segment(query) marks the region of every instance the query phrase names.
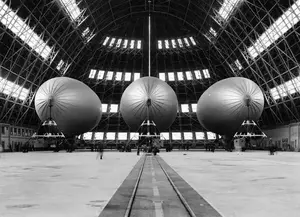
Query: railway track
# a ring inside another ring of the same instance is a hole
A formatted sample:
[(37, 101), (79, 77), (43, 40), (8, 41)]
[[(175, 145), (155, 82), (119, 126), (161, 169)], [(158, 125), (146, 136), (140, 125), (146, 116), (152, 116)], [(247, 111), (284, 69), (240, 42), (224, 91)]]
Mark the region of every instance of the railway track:
[[(161, 217), (174, 217), (178, 216), (183, 217), (185, 216), (190, 217), (197, 217), (193, 211), (168, 174), (166, 170), (160, 162), (158, 157), (146, 155), (144, 158), (144, 161), (139, 171), (138, 177), (135, 184), (131, 197), (126, 210), (124, 217), (150, 216)], [(149, 174), (151, 174), (151, 185), (149, 185)], [(145, 203), (141, 202), (141, 199), (148, 202)], [(150, 189), (150, 188), (152, 188), (152, 193)]]

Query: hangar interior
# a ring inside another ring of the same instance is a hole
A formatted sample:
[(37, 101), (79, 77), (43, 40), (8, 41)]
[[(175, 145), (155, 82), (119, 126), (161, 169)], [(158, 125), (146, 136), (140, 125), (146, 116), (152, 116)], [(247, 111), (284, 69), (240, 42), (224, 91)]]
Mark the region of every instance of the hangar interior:
[[(100, 98), (102, 105), (102, 118), (99, 124), (91, 131), (77, 137), (88, 142), (99, 141), (115, 147), (129, 140), (136, 140), (138, 135), (126, 125), (120, 111), (120, 103), (123, 92), (133, 81), (148, 76), (150, 54), (150, 75), (166, 82), (175, 92), (178, 99), (178, 109), (175, 121), (169, 128), (161, 132), (161, 138), (167, 143), (178, 145), (187, 144), (193, 147), (197, 147), (221, 137), (221, 136), (204, 128), (197, 119), (196, 113), (198, 100), (205, 90), (220, 80), (231, 77), (243, 77), (254, 81), (262, 90), (265, 102), (261, 117), (256, 122), (279, 147), (290, 145), (288, 149), (298, 151), (300, 133), (299, 124), (299, 94), (300, 88), (298, 56), (299, 42), (300, 1), (288, 0), (270, 0), (266, 1), (244, 0), (190, 0), (186, 1), (172, 0), (113, 0), (109, 1), (89, 0), (78, 1), (74, 0), (0, 0), (0, 67), (0, 106), (1, 144), (5, 151), (11, 144), (14, 149), (27, 141), (42, 123), (34, 108), (34, 98), (39, 87), (46, 81), (55, 77), (69, 77), (81, 81), (90, 87)], [(151, 12), (151, 36), (149, 39), (149, 16)]]

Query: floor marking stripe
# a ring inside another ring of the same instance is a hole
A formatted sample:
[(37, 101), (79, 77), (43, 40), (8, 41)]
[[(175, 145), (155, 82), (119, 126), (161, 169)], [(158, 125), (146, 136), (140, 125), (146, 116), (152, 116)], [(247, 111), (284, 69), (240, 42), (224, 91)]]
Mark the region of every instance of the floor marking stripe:
[(160, 201), (153, 201), (155, 208), (155, 216), (158, 217), (164, 217), (162, 205), (162, 202)]

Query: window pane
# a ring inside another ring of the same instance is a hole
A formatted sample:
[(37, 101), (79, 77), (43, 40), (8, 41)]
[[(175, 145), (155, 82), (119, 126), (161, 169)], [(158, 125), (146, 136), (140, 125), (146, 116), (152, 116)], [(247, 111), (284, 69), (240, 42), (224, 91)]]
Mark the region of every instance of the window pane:
[(103, 79), (104, 77), (104, 75), (105, 71), (103, 70), (99, 70), (98, 72), (98, 76), (97, 79)]
[(191, 132), (184, 132), (184, 139), (187, 140), (193, 140), (193, 133)]
[(175, 81), (174, 73), (173, 72), (169, 72), (168, 75), (169, 81)]
[(181, 133), (179, 132), (173, 132), (172, 135), (172, 140), (181, 140)]
[(173, 48), (177, 48), (177, 45), (175, 39), (173, 39), (171, 40), (172, 46)]
[(127, 48), (128, 42), (128, 40), (126, 38), (123, 43), (123, 48)]
[(204, 78), (210, 78), (210, 74), (208, 69), (203, 69)]
[(115, 137), (116, 133), (114, 132), (107, 132), (106, 135), (106, 139), (109, 140), (115, 140)]
[(121, 45), (122, 41), (122, 39), (118, 39), (116, 46), (118, 49)]
[(162, 49), (162, 41), (160, 40), (158, 40), (158, 49)]
[(207, 139), (209, 140), (216, 139), (216, 134), (212, 132), (207, 132)]
[(137, 43), (137, 49), (141, 49), (141, 40), (138, 40)]
[(83, 139), (86, 140), (92, 140), (92, 134), (94, 133), (90, 132), (85, 133), (83, 135)]
[(108, 71), (106, 77), (107, 80), (112, 80), (113, 78), (113, 73), (115, 72), (111, 71)]
[(169, 132), (164, 132), (160, 133), (160, 139), (163, 140), (169, 140), (170, 139), (169, 136)]
[(108, 104), (102, 104), (102, 112), (105, 112), (103, 113), (107, 112)]
[(127, 132), (119, 132), (118, 135), (118, 140), (127, 140)]
[(139, 133), (133, 132), (131, 132), (130, 135), (130, 140), (138, 140), (139, 138)]
[(89, 76), (89, 78), (93, 79), (95, 77), (96, 71), (95, 69), (91, 69)]
[(192, 110), (192, 112), (197, 112), (197, 104), (191, 104)]
[(125, 74), (125, 81), (131, 81), (131, 73), (127, 72)]
[(164, 40), (165, 42), (165, 48), (168, 49), (169, 49), (169, 41), (168, 40)]
[(136, 40), (131, 40), (130, 45), (130, 49), (134, 49), (135, 41)]
[(194, 71), (196, 79), (202, 79), (202, 76), (200, 70), (196, 70)]
[(195, 132), (196, 138), (198, 140), (205, 140), (205, 133), (203, 132)]
[(140, 73), (134, 73), (134, 81), (140, 78)]
[(95, 132), (94, 136), (94, 140), (103, 140), (104, 134), (104, 132)]
[(179, 81), (180, 81), (184, 80), (183, 73), (184, 72), (177, 72), (177, 76)]
[(182, 104), (181, 107), (182, 112), (187, 113), (185, 112), (189, 112), (189, 105), (187, 104)]
[(165, 73), (159, 73), (159, 79), (163, 80), (164, 81), (167, 79), (165, 78), (165, 76), (166, 78)]
[(177, 39), (179, 46), (181, 49), (183, 47), (183, 43), (181, 39)]
[(110, 42), (109, 47), (112, 47), (114, 44), (116, 39), (114, 38), (112, 38)]
[(122, 72), (117, 72), (116, 75), (116, 79), (117, 81), (121, 81), (122, 79)]
[(192, 80), (193, 79), (192, 76), (191, 71), (186, 71), (186, 76), (187, 80)]
[(118, 112), (118, 104), (111, 104), (110, 111), (111, 113), (115, 113)]

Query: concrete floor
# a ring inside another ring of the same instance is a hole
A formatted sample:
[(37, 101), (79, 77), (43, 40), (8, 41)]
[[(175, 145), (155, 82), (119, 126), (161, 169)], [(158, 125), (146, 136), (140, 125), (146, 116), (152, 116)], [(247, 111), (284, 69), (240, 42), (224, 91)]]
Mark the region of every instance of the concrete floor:
[(186, 181), (224, 217), (281, 217), (285, 216), (294, 217), (300, 217), (300, 153), (292, 152), (282, 152), (270, 157), (267, 152), (248, 152), (239, 154), (235, 152), (217, 152), (213, 153), (209, 152), (177, 152), (165, 153), (163, 152), (159, 155)]
[[(129, 173), (140, 157), (133, 153), (106, 152), (102, 161), (96, 159), (97, 153), (86, 152), (74, 153), (32, 152), (34, 153), (0, 153), (0, 217), (32, 217), (36, 216), (43, 217), (85, 217), (98, 216), (101, 211)], [(161, 152), (159, 155), (171, 166), (202, 196), (218, 211), (225, 217), (274, 217), (281, 216), (298, 217), (300, 212), (300, 153), (278, 153), (278, 155), (271, 156), (266, 152), (231, 153), (227, 152), (179, 152), (175, 151), (170, 153)]]
[(97, 217), (111, 197), (127, 176), (140, 157), (132, 153), (106, 152), (103, 160), (96, 160), (97, 153), (93, 152), (68, 153), (62, 152), (58, 153), (48, 152), (31, 152), (27, 153), (0, 153), (0, 217), (84, 217)]

